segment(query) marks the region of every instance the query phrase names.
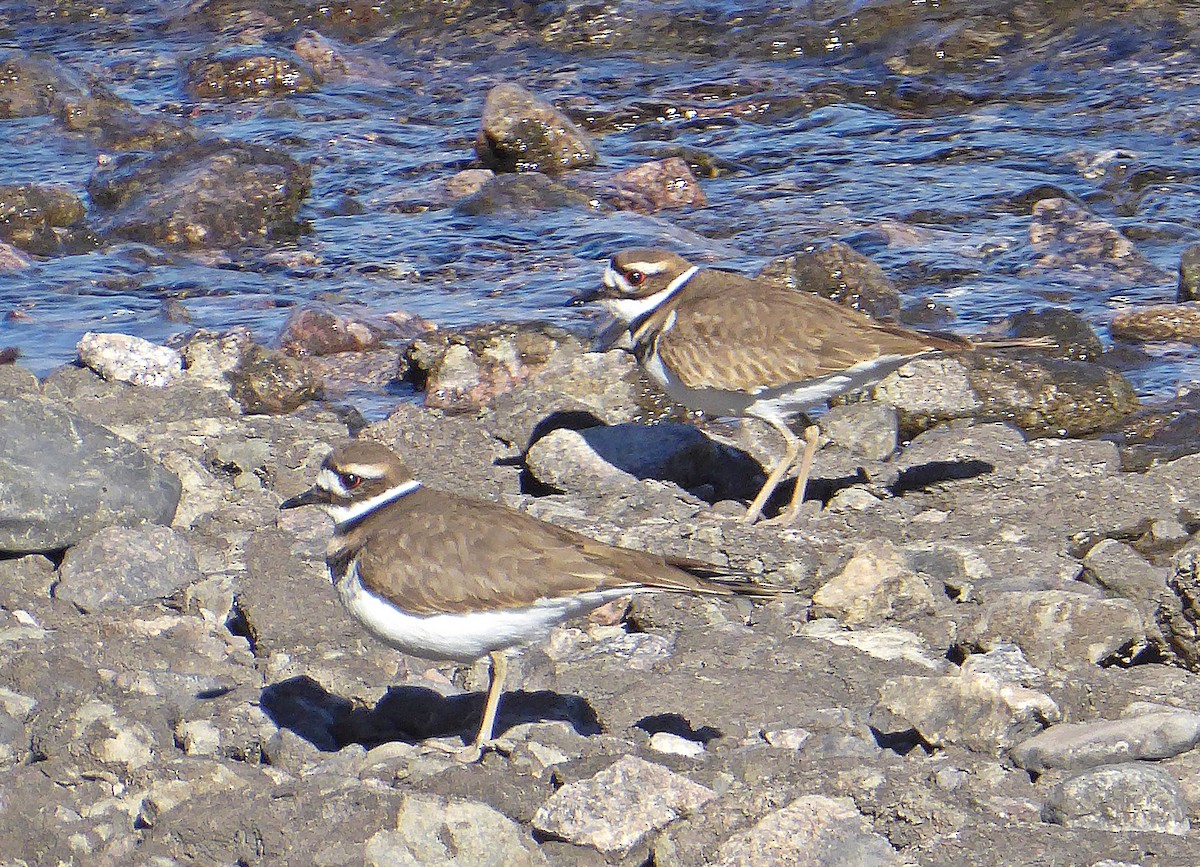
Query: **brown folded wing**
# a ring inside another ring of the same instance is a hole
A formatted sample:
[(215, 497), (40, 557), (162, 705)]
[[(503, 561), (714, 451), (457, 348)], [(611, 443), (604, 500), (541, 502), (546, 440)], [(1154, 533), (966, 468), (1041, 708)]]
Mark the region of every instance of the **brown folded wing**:
[[(664, 560), (642, 552), (616, 548), (495, 504), (422, 489), (409, 495), (385, 513), (386, 520), (366, 520), (351, 534), (350, 543), (370, 532), (373, 544), (361, 551), (359, 574), (367, 589), (399, 603), (408, 613), (423, 614), (528, 606), (540, 599), (602, 589), (650, 587), (665, 590), (723, 594), (733, 592), (718, 581), (707, 581), (667, 565)], [(383, 556), (383, 551), (401, 551), (398, 557)]]
[(719, 282), (704, 272), (694, 278), (678, 301), (674, 326), (660, 335), (657, 346), (661, 359), (687, 387), (751, 392), (826, 376), (883, 356), (914, 356), (934, 350), (954, 351), (969, 348), (969, 341), (925, 334), (875, 321), (860, 313), (820, 297), (722, 273)]

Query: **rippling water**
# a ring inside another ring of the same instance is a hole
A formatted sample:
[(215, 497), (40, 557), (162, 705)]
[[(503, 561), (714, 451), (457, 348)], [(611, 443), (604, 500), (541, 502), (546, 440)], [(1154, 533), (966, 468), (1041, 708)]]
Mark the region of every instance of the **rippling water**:
[[(0, 276), (0, 346), (17, 346), (38, 373), (69, 360), (83, 330), (115, 330), (161, 340), (188, 328), (248, 325), (268, 340), (294, 304), (317, 297), (360, 302), (382, 311), (405, 308), (446, 325), (539, 318), (578, 326), (582, 313), (560, 306), (572, 292), (598, 278), (601, 258), (619, 246), (659, 244), (752, 271), (769, 258), (823, 239), (843, 239), (881, 264), (910, 300), (925, 296), (956, 311), (952, 328), (968, 333), (1010, 312), (1053, 305), (1070, 307), (1101, 330), (1123, 304), (1173, 301), (1179, 253), (1197, 240), (1200, 19), (1186, 4), (827, 2), (759, 5), (716, 3), (403, 4), (368, 27), (331, 29), (368, 74), (322, 85), (317, 93), (230, 103), (194, 102), (183, 85), (187, 59), (237, 36), (287, 46), (298, 36), (281, 3), (85, 4), (0, 1), (0, 46), (41, 51), (109, 86), (141, 111), (188, 118), (201, 131), (277, 147), (313, 165), (313, 188), (303, 213), (312, 231), (286, 243), (203, 258), (115, 243), (90, 253), (39, 260), (29, 269)], [(395, 205), (414, 186), (468, 167), (485, 92), (501, 80), (515, 80), (555, 101), (596, 135), (604, 168), (623, 168), (669, 153), (715, 168), (701, 181), (709, 207), (649, 216), (576, 207), (522, 216), (471, 217), (443, 207), (410, 214)], [(1116, 268), (1032, 268), (1031, 203), (1055, 195), (1072, 198), (1120, 229), (1161, 273), (1129, 279)], [(101, 149), (43, 117), (0, 121), (0, 183), (61, 183), (82, 194)], [(1173, 344), (1130, 355), (1125, 368), (1143, 398), (1162, 398), (1200, 374), (1197, 349)], [(181, 302), (191, 323), (165, 319), (164, 301)], [(351, 196), (364, 212), (348, 215), (342, 197)], [(293, 250), (285, 266), (265, 254)], [(399, 10), (441, 9), (430, 18)]]

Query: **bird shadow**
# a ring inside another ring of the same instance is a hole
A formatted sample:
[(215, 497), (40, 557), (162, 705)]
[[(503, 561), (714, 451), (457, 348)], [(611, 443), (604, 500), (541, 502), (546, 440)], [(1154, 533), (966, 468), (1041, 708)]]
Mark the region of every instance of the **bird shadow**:
[[(482, 716), (485, 694), (475, 693), (444, 696), (430, 688), (408, 685), (393, 687), (371, 708), (330, 692), (305, 674), (266, 686), (260, 694), (260, 706), (277, 727), (288, 729), (324, 752), (334, 752), (354, 743), (369, 748), (393, 741), (417, 742), (429, 738), (461, 736), (468, 740), (473, 738)], [(567, 722), (582, 737), (601, 733), (603, 729), (593, 708), (582, 698), (545, 690), (505, 692), (500, 703), (495, 730), (497, 738), (512, 727), (527, 723), (555, 721)]]
[(995, 472), (995, 465), (983, 460), (967, 459), (968, 460), (934, 461), (909, 467), (899, 473), (889, 489), (894, 496), (901, 496), (905, 493), (924, 489), (938, 482), (969, 479)]

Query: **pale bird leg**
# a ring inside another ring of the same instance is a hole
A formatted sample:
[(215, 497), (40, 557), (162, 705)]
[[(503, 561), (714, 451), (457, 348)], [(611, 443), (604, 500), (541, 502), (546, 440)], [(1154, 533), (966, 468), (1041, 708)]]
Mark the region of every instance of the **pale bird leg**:
[(805, 447), (800, 463), (795, 486), (789, 506), (775, 518), (768, 522), (781, 526), (788, 526), (794, 521), (803, 505), (807, 484), (812, 467), (819, 436), (819, 429), (817, 425), (810, 425), (804, 430)]
[(484, 711), (477, 737), (473, 743), (459, 751), (455, 756), (458, 761), (468, 764), (479, 761), (486, 750), (492, 745), (495, 721), (500, 699), (507, 674), (507, 658), (503, 650), (490, 652), (490, 662), (491, 660), (489, 686)]
[(778, 485), (795, 462), (800, 448), (800, 441), (782, 421), (771, 419), (764, 419), (784, 437), (786, 446), (784, 456), (775, 466), (749, 508), (742, 522), (752, 525), (759, 517), (764, 507)]

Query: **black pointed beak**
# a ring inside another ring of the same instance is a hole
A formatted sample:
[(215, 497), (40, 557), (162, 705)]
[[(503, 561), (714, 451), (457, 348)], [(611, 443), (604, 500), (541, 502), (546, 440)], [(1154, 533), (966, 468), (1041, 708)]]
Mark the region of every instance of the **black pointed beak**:
[(573, 307), (582, 306), (595, 301), (600, 298), (605, 288), (602, 284), (582, 291), (570, 298), (564, 305)]
[(279, 509), (289, 509), (307, 505), (327, 505), (330, 503), (329, 492), (315, 486), (305, 491), (280, 503)]

